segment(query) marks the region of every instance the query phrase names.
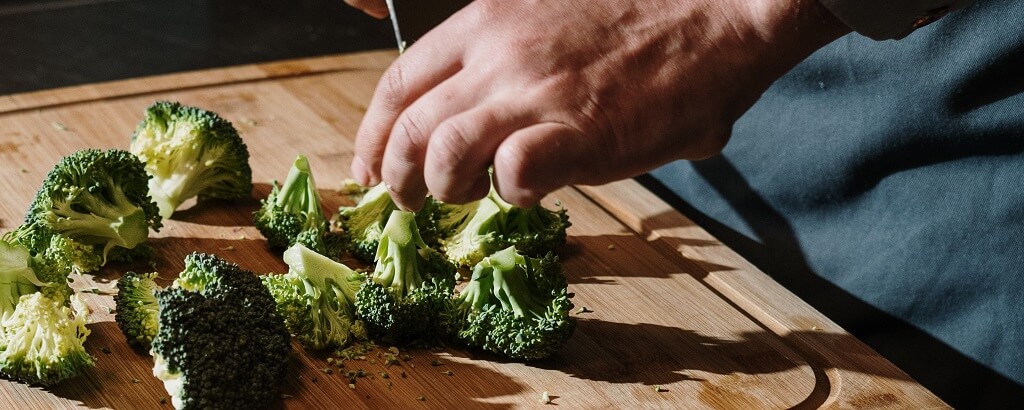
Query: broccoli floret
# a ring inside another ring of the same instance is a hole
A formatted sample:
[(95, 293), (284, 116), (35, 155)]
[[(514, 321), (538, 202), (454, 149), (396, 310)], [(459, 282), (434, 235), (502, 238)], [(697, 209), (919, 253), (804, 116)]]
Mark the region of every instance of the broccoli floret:
[(164, 218), (169, 218), (182, 203), (193, 197), (227, 199), (237, 199), (249, 196), (253, 187), (247, 147), (232, 124), (215, 113), (175, 102), (159, 101), (146, 109), (145, 115), (131, 139), (130, 151), (143, 160), (146, 171), (153, 177), (149, 182), (148, 189), (159, 208), (159, 214)]
[(568, 293), (565, 275), (556, 257), (549, 253), (541, 258), (531, 258), (519, 254), (513, 246), (485, 258), (474, 267), (471, 279), (442, 315), (441, 326), (449, 336), (460, 342), (519, 360), (531, 360), (545, 358), (556, 352), (573, 333), (576, 322), (569, 314), (573, 306)]
[(93, 359), (86, 351), (83, 344), (90, 332), (86, 327), (88, 307), (75, 295), (70, 298), (70, 309), (64, 302), (49, 298), (39, 291), (21, 296), (12, 314), (0, 322), (0, 372), (7, 376), (30, 384), (51, 385), (77, 375), (93, 364)]
[(426, 246), (419, 233), (414, 213), (393, 210), (387, 223), (382, 230), (380, 242), (376, 255), (376, 266), (368, 281), (361, 286), (356, 297), (357, 314), (365, 322), (370, 333), (382, 337), (386, 342), (403, 343), (432, 336), (437, 318), (451, 296), (454, 286), (454, 266), (446, 262), (438, 252)]
[(290, 336), (283, 320), (277, 313), (273, 297), (257, 276), (213, 255), (194, 253), (185, 258), (186, 269), (174, 286), (156, 292), (158, 307), (158, 331), (152, 342), (152, 352), (155, 362), (153, 374), (162, 380), (175, 408), (192, 408), (213, 409), (266, 408), (280, 396), (291, 351)]
[(364, 324), (355, 318), (355, 302), (358, 289), (366, 279), (365, 275), (313, 251), (300, 244), (296, 244), (284, 252), (283, 258), (289, 269), (288, 273), (281, 275), (269, 275), (261, 277), (277, 302), (278, 314), (283, 317), (290, 331), (303, 345), (316, 349), (322, 349), (330, 347), (343, 348), (353, 341), (367, 338)]
[(261, 206), (254, 214), (254, 224), (267, 239), (271, 248), (286, 248), (298, 242), (322, 254), (326, 253), (324, 238), (328, 228), (328, 223), (321, 206), (321, 200), (307, 158), (300, 154), (294, 162), (283, 185), (279, 185), (275, 182), (268, 197), (261, 201)]
[(130, 345), (135, 346), (148, 351), (158, 329), (158, 306), (155, 292), (161, 288), (155, 281), (158, 272), (144, 273), (138, 273), (130, 271), (123, 275), (117, 284), (118, 291), (114, 296), (116, 310), (115, 321)]
[(0, 321), (9, 317), (12, 313), (21, 296), (36, 292), (41, 292), (47, 297), (60, 303), (67, 305), (69, 298), (73, 293), (68, 281), (69, 268), (41, 254), (33, 255), (27, 247), (20, 243), (11, 240), (8, 236), (0, 241)]
[[(339, 212), (334, 216), (344, 232), (344, 240), (349, 251), (357, 258), (365, 262), (373, 262), (384, 227), (393, 211), (398, 209), (387, 190), (385, 184), (381, 183), (369, 189), (355, 206), (348, 207), (344, 206), (339, 208)], [(436, 242), (436, 228), (439, 209), (435, 200), (428, 198), (421, 210), (416, 212), (416, 222), (420, 229), (420, 235), (428, 244)]]
[(539, 205), (526, 208), (517, 207), (503, 200), (492, 187), (490, 193), (483, 199), (464, 205), (441, 204), (438, 233), (441, 247), (450, 261), (460, 266), (471, 267), (490, 254), (501, 249), (514, 245), (521, 253), (531, 256), (540, 256), (565, 243), (567, 229), (570, 225), (566, 210), (551, 211)]
[[(121, 258), (125, 251), (136, 247), (148, 238), (150, 228), (160, 229), (161, 221), (156, 205), (149, 197), (147, 183), (149, 178), (138, 158), (126, 151), (85, 149), (65, 157), (49, 172), (29, 209), (24, 223), (15, 234), (16, 240), (26, 245), (35, 253), (45, 252), (55, 259), (63, 259), (67, 265), (75, 266), (83, 272), (97, 268), (112, 258)], [(55, 235), (65, 236), (71, 241), (52, 241)]]

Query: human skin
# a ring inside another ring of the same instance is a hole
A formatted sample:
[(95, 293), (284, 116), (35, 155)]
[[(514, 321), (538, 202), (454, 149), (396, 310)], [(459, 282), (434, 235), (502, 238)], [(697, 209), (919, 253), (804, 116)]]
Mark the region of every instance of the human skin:
[[(494, 187), (502, 198), (518, 206), (530, 206), (555, 189), (572, 184), (595, 185), (635, 176), (677, 159), (702, 159), (719, 153), (728, 141), (732, 125), (776, 79), (820, 47), (850, 31), (815, 0), (519, 0), (476, 0), (410, 46), (383, 74), (358, 131), (352, 169), (353, 177), (365, 186), (385, 182), (396, 204), (406, 210), (419, 210), (427, 193), (444, 202), (461, 203), (485, 196), (489, 188), (488, 167), (492, 167)], [(345, 0), (375, 17), (386, 17), (383, 1)]]

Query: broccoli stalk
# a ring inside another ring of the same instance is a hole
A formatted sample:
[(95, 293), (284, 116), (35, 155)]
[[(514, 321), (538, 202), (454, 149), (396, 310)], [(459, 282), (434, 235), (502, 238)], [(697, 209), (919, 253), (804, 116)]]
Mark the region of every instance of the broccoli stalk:
[(357, 313), (366, 324), (370, 332), (380, 336), (389, 342), (402, 343), (431, 336), (437, 318), (450, 297), (454, 286), (454, 266), (448, 264), (440, 254), (426, 246), (419, 233), (414, 212), (393, 211), (381, 233), (380, 243), (376, 255), (376, 266), (368, 281), (361, 286), (356, 296)]
[[(341, 207), (336, 215), (337, 221), (344, 232), (345, 245), (355, 257), (365, 262), (373, 262), (381, 239), (383, 229), (393, 211), (398, 210), (387, 190), (385, 184), (381, 183), (369, 189), (355, 206), (347, 207)], [(420, 235), (428, 243), (436, 242), (436, 228), (439, 208), (432, 199), (428, 198), (421, 210), (415, 213), (416, 222), (419, 227)]]
[(70, 298), (71, 308), (66, 307), (63, 301), (52, 299), (39, 292), (22, 295), (12, 314), (0, 322), (0, 372), (9, 377), (32, 384), (51, 385), (77, 375), (83, 370), (93, 365), (93, 359), (85, 350), (84, 343), (90, 332), (86, 327), (88, 307), (75, 295)]
[(283, 320), (277, 313), (274, 299), (257, 276), (213, 255), (194, 253), (185, 258), (185, 268), (173, 286), (156, 292), (158, 307), (158, 330), (153, 340), (151, 353), (154, 357), (154, 375), (163, 380), (175, 408), (266, 408), (280, 397), (291, 349), (290, 336)]
[(567, 214), (565, 210), (552, 211), (537, 205), (527, 208), (517, 207), (503, 200), (492, 187), (490, 193), (482, 199), (466, 205), (441, 204), (441, 214), (438, 231), (441, 248), (451, 262), (461, 266), (471, 267), (487, 256), (496, 251), (514, 245), (523, 255), (540, 256), (565, 242), (567, 229), (570, 225)]
[(320, 198), (307, 158), (300, 154), (294, 162), (283, 185), (279, 186), (275, 182), (269, 195), (261, 203), (261, 207), (254, 213), (254, 224), (267, 239), (271, 248), (286, 248), (298, 242), (322, 254), (326, 252), (324, 237), (328, 228), (328, 222), (323, 212)]
[[(45, 253), (83, 271), (91, 270), (103, 265), (109, 259), (122, 259), (128, 254), (127, 250), (135, 248), (148, 238), (150, 228), (159, 229), (161, 224), (156, 205), (149, 197), (147, 183), (149, 178), (140, 160), (127, 151), (86, 149), (63, 158), (48, 174), (29, 209), (24, 223), (14, 234), (17, 241), (26, 245), (35, 253)], [(54, 243), (53, 236), (63, 236), (71, 240)]]
[(158, 306), (155, 292), (162, 288), (155, 282), (158, 272), (144, 273), (138, 273), (130, 271), (124, 274), (117, 284), (118, 291), (114, 296), (116, 310), (115, 321), (131, 346), (135, 346), (148, 351), (158, 329)]
[(355, 305), (356, 295), (366, 276), (311, 250), (300, 244), (296, 244), (284, 252), (284, 261), (289, 267), (288, 273), (281, 275), (266, 275), (261, 278), (277, 302), (278, 314), (283, 317), (291, 333), (304, 345), (314, 349), (322, 349), (330, 347), (343, 348), (353, 341), (366, 338), (366, 331), (362, 322), (356, 319)]
[(181, 204), (192, 197), (207, 198), (234, 199), (247, 197), (252, 191), (251, 170), (248, 149), (232, 124), (215, 113), (195, 107), (185, 106), (176, 102), (158, 101), (146, 109), (145, 115), (131, 139), (130, 151), (137, 156), (146, 164), (145, 169), (153, 177), (149, 182), (149, 192), (158, 206), (161, 218), (169, 218)]
[(531, 258), (519, 254), (513, 246), (485, 258), (475, 266), (471, 279), (442, 315), (442, 327), (449, 336), (467, 345), (478, 347), (519, 360), (531, 360), (545, 358), (556, 352), (572, 334), (575, 328), (575, 321), (569, 314), (573, 306), (568, 293), (564, 272), (553, 255), (549, 254), (542, 258)]

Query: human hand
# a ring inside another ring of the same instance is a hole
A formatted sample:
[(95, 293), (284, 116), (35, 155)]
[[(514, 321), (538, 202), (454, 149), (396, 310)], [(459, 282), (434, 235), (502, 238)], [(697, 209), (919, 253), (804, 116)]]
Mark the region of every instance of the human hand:
[(364, 185), (386, 182), (396, 203), (406, 209), (419, 209), (427, 192), (446, 202), (464, 202), (484, 196), (489, 188), (487, 169), (492, 165), (495, 188), (504, 199), (521, 207), (533, 204), (546, 194), (567, 184), (599, 184), (634, 176), (676, 159), (698, 159), (717, 154), (727, 141), (733, 123), (775, 79), (818, 48), (849, 30), (814, 0), (698, 0), (685, 2), (666, 0), (604, 0), (524, 1), (477, 0), (422, 37), (390, 66), (381, 79), (358, 132), (352, 173)]
[(373, 17), (380, 19), (386, 18), (388, 15), (388, 9), (384, 0), (343, 0), (348, 4), (353, 7), (360, 10)]

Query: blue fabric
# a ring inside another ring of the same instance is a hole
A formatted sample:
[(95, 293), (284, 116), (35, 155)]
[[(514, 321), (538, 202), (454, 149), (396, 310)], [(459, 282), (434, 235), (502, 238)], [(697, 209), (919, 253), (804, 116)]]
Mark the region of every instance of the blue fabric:
[(663, 191), (682, 211), (957, 408), (996, 408), (1024, 399), (1024, 191), (1024, 1), (980, 1), (898, 41), (876, 42), (858, 35), (848, 35), (820, 50), (775, 83), (735, 125), (732, 138), (721, 156), (699, 162), (676, 161), (640, 179)]

